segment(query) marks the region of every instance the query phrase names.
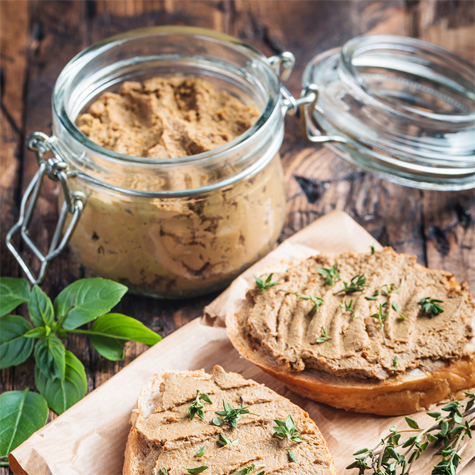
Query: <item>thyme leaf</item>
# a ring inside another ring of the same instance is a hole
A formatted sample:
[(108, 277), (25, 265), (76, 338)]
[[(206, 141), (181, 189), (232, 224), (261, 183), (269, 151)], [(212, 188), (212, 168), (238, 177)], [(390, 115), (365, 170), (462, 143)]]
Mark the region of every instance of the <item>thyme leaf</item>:
[(430, 318), (432, 318), (444, 312), (443, 308), (438, 304), (443, 303), (443, 300), (433, 299), (430, 297), (425, 297), (420, 300), (420, 304), (422, 308), (423, 313), (430, 314)]
[(193, 419), (196, 414), (200, 419), (204, 420), (204, 415), (203, 406), (204, 408), (203, 400), (209, 404), (213, 404), (208, 394), (203, 392), (199, 389), (197, 389), (197, 395), (195, 400), (191, 403), (186, 412), (190, 416), (190, 420), (194, 420)]
[(319, 310), (320, 306), (324, 303), (324, 299), (316, 296), (310, 295), (305, 295), (298, 292), (291, 291), (283, 289), (277, 289), (278, 291), (287, 293), (288, 294), (292, 294), (303, 300), (309, 300), (314, 304), (312, 308), (309, 313), (316, 312)]
[(302, 438), (300, 437), (299, 432), (295, 425), (295, 423), (291, 414), (289, 414), (285, 421), (279, 420), (277, 419), (273, 421), (278, 425), (272, 427), (275, 431), (273, 435), (279, 437), (288, 439), (294, 442), (299, 443), (303, 442)]
[(272, 279), (273, 273), (272, 273), (264, 280), (254, 275), (254, 280), (255, 278), (257, 288), (263, 293), (268, 289), (273, 286), (277, 285), (278, 282), (276, 281), (273, 282)]
[(198, 474), (208, 469), (208, 466), (203, 466), (205, 465), (193, 468), (184, 468), (186, 469), (188, 473), (193, 474), (193, 475)]
[(324, 326), (322, 326), (322, 334), (320, 337), (316, 338), (316, 343), (320, 344), (321, 343), (325, 342), (327, 340), (331, 338), (328, 336)]
[(335, 280), (339, 280), (342, 278), (341, 277), (337, 270), (337, 265), (335, 264), (330, 268), (326, 268), (322, 267), (316, 268), (317, 272), (326, 277), (325, 282), (324, 280), (324, 285), (330, 285), (332, 288), (335, 284)]
[[(260, 468), (253, 463), (245, 467), (234, 473), (234, 475), (247, 475), (251, 472), (259, 468)], [(257, 474), (258, 475), (264, 475), (265, 471), (262, 471)]]
[(231, 440), (233, 439), (228, 438), (222, 433), (220, 433), (218, 437), (218, 443), (223, 446), (230, 445), (234, 445), (238, 443), (239, 441), (239, 439)]
[(366, 274), (358, 274), (352, 277), (350, 282), (343, 281), (344, 288), (338, 291), (333, 294), (337, 294), (343, 292), (347, 294), (351, 294), (357, 292), (362, 292), (364, 289), (364, 287), (370, 287), (366, 283), (367, 279), (363, 276)]
[(229, 403), (227, 404), (223, 399), (223, 403), (224, 411), (216, 411), (220, 418), (215, 417), (212, 421), (213, 425), (222, 426), (226, 422), (234, 428), (237, 428), (237, 424), (242, 418), (242, 414), (248, 414), (257, 415), (259, 414), (251, 413), (248, 409), (249, 406), (244, 406), (241, 402), (241, 407), (237, 408), (233, 408)]
[(383, 339), (385, 343), (384, 325), (383, 321), (386, 319), (389, 314), (389, 311), (385, 313), (384, 314), (384, 309), (387, 309), (388, 305), (389, 304), (385, 303), (383, 304), (379, 304), (379, 309), (377, 313), (371, 315), (371, 317), (377, 319), (379, 324), (379, 328), (380, 328)]
[(392, 370), (397, 370), (398, 366), (398, 361), (397, 356), (394, 356), (393, 365)]

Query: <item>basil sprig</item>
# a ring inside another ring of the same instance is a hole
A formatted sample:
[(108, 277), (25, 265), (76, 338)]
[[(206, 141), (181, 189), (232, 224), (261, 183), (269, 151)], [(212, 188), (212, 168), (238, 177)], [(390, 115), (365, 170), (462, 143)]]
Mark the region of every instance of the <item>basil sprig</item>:
[[(31, 290), (28, 281), (20, 278), (1, 277), (0, 282), (0, 369), (23, 364), (33, 352), (35, 360), (35, 383), (40, 394), (28, 393), (21, 399), (19, 395), (24, 392), (13, 391), (5, 393), (0, 397), (22, 402), (17, 419), (11, 417), (1, 429), (0, 457), (4, 457), (45, 423), (46, 417), (41, 425), (38, 418), (31, 419), (28, 409), (41, 405), (41, 401), (59, 415), (85, 396), (88, 388), (86, 374), (83, 364), (74, 354), (66, 350), (62, 340), (72, 334), (82, 334), (87, 336), (98, 353), (112, 361), (124, 359), (126, 341), (135, 341), (151, 346), (161, 340), (160, 336), (133, 318), (120, 314), (108, 313), (121, 299), (128, 290), (124, 285), (101, 278), (81, 279), (66, 287), (53, 302), (36, 284)], [(9, 314), (23, 303), (27, 303), (29, 318)], [(9, 432), (16, 434), (10, 443), (3, 443)], [(18, 427), (12, 429), (10, 420), (18, 420)], [(83, 326), (92, 322), (90, 329)], [(30, 418), (34, 423), (27, 423)], [(12, 411), (17, 409), (10, 405)]]

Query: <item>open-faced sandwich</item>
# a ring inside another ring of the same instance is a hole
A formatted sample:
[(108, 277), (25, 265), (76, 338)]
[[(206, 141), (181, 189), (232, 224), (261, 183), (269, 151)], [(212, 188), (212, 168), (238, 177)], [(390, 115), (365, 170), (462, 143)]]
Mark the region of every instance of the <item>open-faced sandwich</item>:
[(347, 253), (331, 257), (320, 255), (305, 260), (281, 272), (256, 277), (256, 283), (228, 314), (226, 320), (229, 337), (241, 355), (284, 382), (289, 388), (311, 399), (351, 411), (388, 415), (406, 414), (425, 409), (429, 406), (475, 385), (475, 345), (473, 339), (473, 321), (475, 317), (475, 305), (465, 284), (459, 285), (451, 273), (428, 269), (416, 263), (417, 259), (386, 249), (359, 254)]
[(271, 475), (303, 474), (336, 475), (334, 464), (324, 439), (316, 425), (303, 410), (285, 398), (264, 386), (234, 373), (228, 373), (216, 365), (211, 375), (201, 371), (165, 372), (150, 380), (142, 389), (131, 419), (132, 426), (127, 442), (123, 475), (182, 475), (203, 473), (203, 475)]

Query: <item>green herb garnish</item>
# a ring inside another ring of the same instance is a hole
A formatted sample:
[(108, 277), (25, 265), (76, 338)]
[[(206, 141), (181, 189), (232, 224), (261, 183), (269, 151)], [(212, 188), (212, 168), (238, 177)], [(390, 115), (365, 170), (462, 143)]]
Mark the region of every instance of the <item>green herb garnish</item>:
[(203, 400), (209, 404), (213, 404), (208, 394), (203, 392), (199, 389), (197, 389), (197, 395), (195, 400), (191, 403), (186, 412), (190, 416), (190, 420), (194, 420), (193, 419), (196, 414), (200, 419), (204, 420), (204, 415), (203, 406), (204, 408)]
[(378, 300), (379, 295), (380, 297), (381, 292), (382, 291), (378, 290), (373, 293), (373, 296), (366, 296), (364, 297), (365, 299), (370, 301), (374, 301)]
[(384, 284), (383, 287), (386, 287), (387, 290), (381, 290), (382, 296), (383, 294), (386, 298), (387, 297), (392, 293), (399, 293), (401, 287), (395, 287), (397, 286), (393, 283), (389, 283), (391, 284)]
[[(411, 469), (414, 462), (429, 448), (439, 448), (438, 454), (441, 458), (432, 471), (432, 475), (455, 475), (460, 464), (462, 444), (465, 438), (472, 438), (473, 423), (475, 408), (475, 394), (464, 393), (469, 399), (465, 405), (458, 401), (454, 401), (442, 408), (441, 412), (427, 412), (428, 416), (435, 420), (425, 428), (421, 428), (414, 419), (406, 416), (406, 422), (409, 428), (399, 431), (393, 425), (389, 430), (389, 434), (382, 438), (378, 445), (373, 449), (365, 448), (354, 453), (355, 460), (347, 469), (359, 469), (359, 475), (364, 475), (368, 469), (373, 474), (384, 474), (391, 475), (412, 473)], [(404, 438), (405, 433), (411, 434), (408, 438)]]
[(371, 256), (372, 255), (376, 254), (375, 253), (375, 249), (374, 245), (370, 245)]
[(237, 422), (241, 420), (243, 414), (248, 414), (257, 415), (259, 414), (251, 413), (248, 409), (249, 406), (244, 406), (241, 402), (241, 407), (235, 409), (229, 404), (227, 404), (223, 399), (223, 403), (224, 411), (215, 411), (221, 418), (213, 417), (212, 423), (217, 426), (221, 426), (226, 422), (230, 424), (233, 428), (237, 428)]
[(342, 302), (340, 305), (341, 308), (344, 309), (344, 312), (354, 313), (353, 303), (353, 299), (351, 299), (349, 303), (346, 301)]
[(193, 474), (193, 475), (198, 474), (208, 469), (208, 466), (198, 466), (200, 467), (192, 468), (186, 468), (184, 469), (188, 471), (188, 473)]
[(285, 421), (279, 420), (273, 420), (278, 425), (273, 427), (275, 431), (273, 435), (279, 437), (288, 439), (294, 442), (299, 443), (303, 442), (302, 438), (300, 437), (299, 432), (295, 425), (295, 423), (291, 414), (289, 414)]
[(352, 277), (350, 283), (343, 281), (344, 289), (339, 290), (333, 294), (337, 294), (343, 292), (347, 294), (355, 293), (356, 292), (360, 292), (364, 290), (364, 287), (370, 287), (366, 283), (367, 279), (364, 277), (365, 274), (357, 275)]
[(316, 343), (320, 344), (321, 343), (325, 342), (327, 340), (331, 338), (328, 336), (324, 326), (322, 326), (322, 334), (320, 337), (316, 338)]
[(405, 317), (402, 313), (399, 313), (399, 304), (397, 302), (393, 302), (391, 306), (393, 310), (397, 313), (400, 318), (404, 320), (406, 319), (406, 315)]
[(256, 283), (258, 289), (263, 293), (269, 288), (273, 286), (277, 285), (277, 281), (272, 282), (272, 278), (273, 274), (272, 272), (266, 279), (265, 281), (262, 279), (256, 276), (254, 276)]
[(442, 307), (439, 304), (444, 302), (441, 300), (436, 299), (432, 299), (429, 297), (425, 297), (421, 299), (420, 304), (422, 307), (423, 312), (427, 314), (430, 314), (430, 318), (434, 318), (433, 317), (438, 315), (444, 311)]
[(298, 292), (290, 291), (283, 289), (278, 289), (278, 291), (284, 292), (288, 294), (292, 294), (303, 300), (309, 300), (314, 304), (312, 308), (309, 313), (316, 312), (319, 310), (320, 306), (324, 303), (324, 299), (316, 296), (310, 295), (309, 296), (302, 294)]
[(393, 365), (392, 370), (397, 370), (398, 366), (398, 361), (397, 356), (394, 356)]
[(204, 455), (205, 447), (206, 446), (202, 446), (195, 455), (196, 457), (200, 457)]
[(339, 280), (342, 278), (341, 277), (337, 270), (337, 265), (335, 264), (330, 268), (326, 268), (322, 267), (316, 268), (317, 272), (326, 277), (325, 282), (324, 280), (324, 285), (330, 285), (332, 288), (335, 284), (335, 280)]
[(384, 325), (383, 321), (386, 319), (389, 314), (389, 311), (385, 313), (384, 312), (385, 308), (386, 310), (388, 306), (387, 302), (383, 304), (379, 304), (379, 309), (377, 313), (371, 315), (371, 317), (377, 319), (379, 323), (379, 328), (380, 328), (383, 339), (385, 343)]
[[(247, 475), (251, 472), (259, 468), (259, 467), (252, 463), (252, 464), (249, 465), (238, 471), (233, 474), (235, 475)], [(262, 471), (257, 474), (258, 475), (264, 475), (265, 471)]]
[(238, 443), (239, 441), (239, 439), (231, 440), (233, 439), (228, 438), (222, 433), (220, 433), (218, 437), (218, 443), (223, 446), (230, 445), (234, 445)]
[(213, 403), (208, 394), (204, 392), (199, 389), (197, 389), (197, 393), (203, 401), (204, 401), (209, 404), (213, 404)]
[(162, 466), (161, 471), (164, 475), (168, 475), (168, 469), (164, 467), (163, 468)]
[(194, 420), (192, 419), (194, 418), (196, 414), (200, 419), (204, 420), (204, 413), (203, 409), (204, 405), (199, 395), (198, 395), (195, 400), (191, 403), (186, 412), (186, 414), (189, 414), (190, 420)]
[(296, 457), (295, 456), (292, 451), (293, 450), (288, 450), (288, 454), (290, 461), (296, 463), (297, 461)]

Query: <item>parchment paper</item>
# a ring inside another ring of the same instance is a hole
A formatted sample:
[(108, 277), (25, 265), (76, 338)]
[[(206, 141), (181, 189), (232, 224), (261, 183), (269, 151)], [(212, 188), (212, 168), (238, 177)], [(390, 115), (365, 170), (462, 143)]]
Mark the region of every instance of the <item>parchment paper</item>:
[[(205, 318), (195, 320), (175, 332), (137, 358), (117, 374), (51, 423), (40, 430), (10, 454), (9, 462), (15, 475), (118, 475), (122, 474), (123, 454), (129, 428), (128, 421), (142, 384), (160, 369), (193, 370), (203, 368), (209, 372), (215, 364), (262, 383), (288, 398), (306, 410), (318, 425), (327, 442), (340, 474), (354, 475), (358, 471), (346, 471), (345, 467), (353, 461), (352, 453), (361, 448), (374, 446), (392, 424), (401, 429), (406, 427), (403, 417), (382, 417), (349, 413), (307, 400), (289, 391), (281, 383), (240, 357), (227, 338), (223, 323), (223, 315), (230, 304), (245, 293), (248, 279), (262, 267), (301, 259), (318, 252), (337, 253), (345, 251), (366, 251), (371, 244), (378, 246), (370, 235), (347, 215), (341, 212), (333, 212), (318, 220), (289, 239), (238, 279), (206, 309)], [(461, 475), (475, 474), (475, 442), (470, 441), (463, 450)], [(429, 475), (435, 461), (424, 456), (412, 475)], [(413, 416), (422, 426), (430, 420), (424, 413)]]

